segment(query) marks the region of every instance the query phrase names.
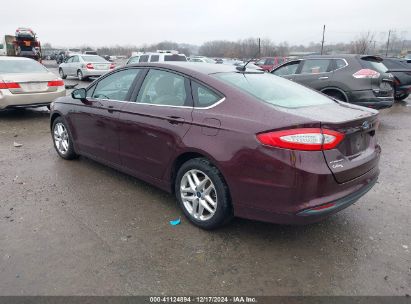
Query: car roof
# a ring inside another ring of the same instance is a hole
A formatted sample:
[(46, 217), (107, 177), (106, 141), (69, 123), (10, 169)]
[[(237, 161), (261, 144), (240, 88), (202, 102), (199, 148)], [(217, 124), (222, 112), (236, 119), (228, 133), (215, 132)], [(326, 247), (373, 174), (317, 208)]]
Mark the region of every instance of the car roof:
[[(132, 64), (128, 67), (134, 67), (132, 66), (141, 67), (152, 67), (169, 68), (179, 72), (190, 74), (195, 74), (197, 73), (207, 75), (218, 73), (237, 72), (236, 66), (232, 65), (217, 64), (207, 63), (181, 62), (170, 62), (164, 63), (146, 63)], [(251, 70), (251, 72), (259, 72), (255, 70)]]
[(15, 56), (17, 57), (11, 56), (0, 56), (0, 60), (6, 61), (9, 60), (32, 60), (34, 59), (23, 57), (19, 57)]

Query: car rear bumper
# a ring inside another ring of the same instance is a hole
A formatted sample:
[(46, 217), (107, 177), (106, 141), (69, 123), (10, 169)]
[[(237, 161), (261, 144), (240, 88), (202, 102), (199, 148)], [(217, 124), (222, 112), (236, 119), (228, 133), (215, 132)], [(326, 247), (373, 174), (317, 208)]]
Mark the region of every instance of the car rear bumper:
[(82, 72), (84, 77), (99, 77), (113, 70), (108, 69), (110, 70), (105, 70), (87, 69), (81, 69)]
[(21, 94), (13, 94), (8, 90), (0, 90), (0, 109), (15, 107), (33, 107), (45, 105), (49, 104), (57, 98), (61, 97), (66, 95), (66, 91), (63, 87), (54, 92), (37, 93)]
[(394, 104), (394, 100), (393, 91), (391, 95), (392, 96), (384, 97), (376, 97), (373, 91), (371, 90), (363, 90), (359, 91), (353, 91), (346, 95), (348, 95), (349, 102), (358, 105), (372, 108), (377, 109), (389, 108), (390, 107)]
[[(282, 224), (306, 224), (318, 221), (349, 206), (371, 189), (379, 175), (378, 163), (380, 154), (376, 152), (374, 165), (368, 170), (345, 182), (339, 184), (328, 166), (321, 151), (292, 151), (262, 147), (252, 151), (253, 162), (248, 161), (247, 156), (236, 161), (236, 167), (229, 167), (230, 173), (225, 172), (226, 168), (222, 167), (221, 170), (227, 181), (231, 196), (234, 210), (234, 215), (243, 218)], [(329, 208), (322, 208), (330, 204)]]

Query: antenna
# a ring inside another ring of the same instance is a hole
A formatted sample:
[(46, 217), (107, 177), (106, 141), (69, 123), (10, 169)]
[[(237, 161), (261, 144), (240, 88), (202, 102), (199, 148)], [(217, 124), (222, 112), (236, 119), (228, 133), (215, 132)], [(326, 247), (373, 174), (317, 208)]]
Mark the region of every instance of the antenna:
[(259, 56), (260, 51), (259, 51), (248, 61), (247, 61), (245, 65), (241, 66), (237, 66), (236, 69), (241, 72), (245, 72), (246, 71), (246, 67), (258, 54)]

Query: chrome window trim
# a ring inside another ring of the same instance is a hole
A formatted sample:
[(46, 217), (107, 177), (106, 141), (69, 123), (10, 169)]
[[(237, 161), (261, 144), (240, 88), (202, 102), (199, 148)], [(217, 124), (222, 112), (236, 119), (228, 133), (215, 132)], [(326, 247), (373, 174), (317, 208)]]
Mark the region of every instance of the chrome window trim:
[(226, 98), (224, 97), (220, 99), (220, 100), (213, 104), (207, 107), (202, 107), (182, 106), (178, 106), (168, 105), (156, 104), (137, 102), (129, 101), (125, 101), (110, 99), (103, 99), (91, 98), (89, 99), (93, 99), (97, 101), (113, 101), (123, 103), (137, 104), (144, 105), (157, 106), (162, 107), (181, 108), (199, 109), (202, 110), (210, 109), (220, 104), (225, 101)]
[(345, 66), (338, 68), (332, 71), (333, 72), (344, 68), (348, 66), (349, 65), (346, 59), (342, 58), (332, 58), (335, 60), (341, 60), (345, 62)]

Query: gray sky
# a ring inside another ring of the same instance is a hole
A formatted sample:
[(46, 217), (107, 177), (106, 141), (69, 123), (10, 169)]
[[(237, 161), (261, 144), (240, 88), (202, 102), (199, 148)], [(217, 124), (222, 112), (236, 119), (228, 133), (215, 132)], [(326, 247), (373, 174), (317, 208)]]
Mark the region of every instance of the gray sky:
[(290, 1), (260, 0), (159, 0), (155, 1), (141, 0), (118, 0), (114, 1), (80, 0), (59, 1), (51, 0), (20, 0), (18, 1), (7, 1), (7, 13), (2, 13), (0, 20), (0, 34), (14, 34), (15, 29), (20, 26), (29, 26), (36, 32), (42, 42), (49, 42), (56, 46), (80, 46), (84, 45), (99, 46), (120, 44), (143, 45), (166, 40), (196, 44), (200, 45), (204, 41), (220, 39), (234, 40), (252, 37), (268, 38), (277, 43), (287, 41), (292, 44), (307, 44), (312, 41), (320, 42), (323, 23), (327, 25), (326, 42), (331, 43), (342, 41), (347, 42), (358, 37), (361, 33), (369, 30), (376, 33), (376, 40), (384, 41), (388, 30), (393, 29), (404, 38), (411, 39), (411, 0), (346, 0), (342, 1), (324, 0), (294, 0)]

